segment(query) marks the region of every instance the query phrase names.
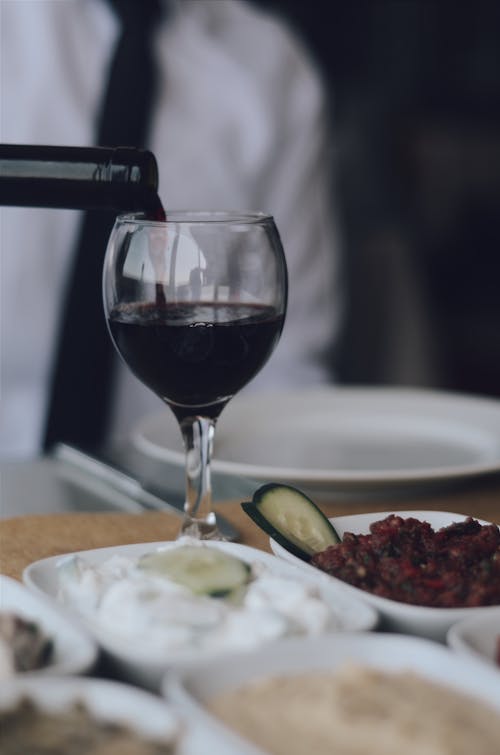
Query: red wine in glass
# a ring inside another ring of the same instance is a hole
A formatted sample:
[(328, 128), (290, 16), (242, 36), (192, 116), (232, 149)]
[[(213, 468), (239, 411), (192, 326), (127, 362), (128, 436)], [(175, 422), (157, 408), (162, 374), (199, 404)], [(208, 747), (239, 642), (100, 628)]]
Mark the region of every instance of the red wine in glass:
[(119, 305), (112, 310), (108, 319), (109, 328), (116, 347), (133, 373), (169, 405), (180, 422), (187, 416), (203, 414), (208, 417), (216, 418), (228, 400), (257, 374), (272, 352), (279, 338), (285, 317), (269, 305), (210, 302), (182, 302), (173, 304), (130, 303)]

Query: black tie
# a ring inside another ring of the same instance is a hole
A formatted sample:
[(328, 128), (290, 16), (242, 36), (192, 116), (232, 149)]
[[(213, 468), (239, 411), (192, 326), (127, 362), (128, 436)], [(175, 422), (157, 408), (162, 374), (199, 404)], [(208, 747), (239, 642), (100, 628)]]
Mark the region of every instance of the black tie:
[[(65, 442), (84, 447), (94, 448), (100, 445), (107, 430), (114, 365), (114, 350), (106, 327), (102, 299), (102, 265), (107, 242), (115, 217), (113, 213), (101, 211), (86, 212), (83, 219), (73, 268), (68, 286), (54, 368), (43, 449), (48, 450), (57, 442)], [(158, 79), (153, 52), (153, 35), (161, 14), (161, 0), (109, 0), (120, 18), (121, 30), (110, 67), (108, 84), (102, 101), (95, 139), (98, 146), (146, 147)]]

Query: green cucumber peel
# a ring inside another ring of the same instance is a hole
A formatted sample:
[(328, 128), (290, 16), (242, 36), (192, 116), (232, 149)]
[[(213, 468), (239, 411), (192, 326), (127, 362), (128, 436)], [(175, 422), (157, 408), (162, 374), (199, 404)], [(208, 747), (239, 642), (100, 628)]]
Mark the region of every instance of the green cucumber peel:
[(329, 520), (312, 500), (301, 491), (289, 485), (273, 483), (267, 483), (256, 490), (251, 501), (244, 502), (241, 505), (246, 514), (264, 531), (289, 552), (305, 561), (310, 561), (312, 555), (340, 542), (340, 538)]

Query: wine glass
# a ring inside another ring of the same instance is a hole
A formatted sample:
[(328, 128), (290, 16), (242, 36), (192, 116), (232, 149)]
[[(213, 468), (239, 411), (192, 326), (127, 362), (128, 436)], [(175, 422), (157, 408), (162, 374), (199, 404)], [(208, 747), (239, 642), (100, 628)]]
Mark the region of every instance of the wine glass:
[(262, 213), (212, 212), (171, 212), (163, 223), (140, 214), (128, 214), (117, 218), (110, 236), (104, 264), (104, 305), (110, 334), (116, 348), (131, 371), (169, 406), (178, 421), (183, 438), (186, 458), (186, 493), (184, 522), (179, 532), (203, 539), (222, 539), (212, 507), (210, 467), (216, 421), (228, 401), (259, 372), (274, 350), (283, 328), (287, 299), (287, 269), (282, 245), (273, 217)]

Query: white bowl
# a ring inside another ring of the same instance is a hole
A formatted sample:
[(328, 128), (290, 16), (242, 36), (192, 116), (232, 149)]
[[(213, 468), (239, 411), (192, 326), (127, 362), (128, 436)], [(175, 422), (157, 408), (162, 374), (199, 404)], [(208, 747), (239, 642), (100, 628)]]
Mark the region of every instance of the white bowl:
[[(261, 563), (275, 576), (290, 577), (295, 581), (300, 580), (315, 586), (329, 607), (341, 631), (361, 631), (374, 629), (378, 618), (376, 611), (358, 598), (347, 594), (342, 585), (337, 586), (329, 580), (318, 580), (316, 572), (309, 573), (270, 554), (240, 544), (206, 541), (205, 546), (219, 549), (234, 555), (249, 563)], [(79, 616), (109, 658), (118, 674), (124, 678), (157, 691), (165, 671), (180, 662), (195, 662), (208, 654), (197, 650), (159, 654), (148, 647), (147, 635), (141, 643), (123, 638), (102, 629), (96, 623)], [(59, 583), (58, 567), (69, 555), (48, 558), (35, 562), (26, 568), (23, 577), (29, 588), (43, 593), (56, 602)], [(179, 541), (170, 542), (138, 544), (104, 548), (80, 552), (88, 563), (101, 564), (112, 556), (119, 555), (135, 559), (159, 549), (168, 549), (178, 547)], [(65, 605), (64, 610), (71, 611), (70, 607)]]
[(187, 716), (195, 716), (216, 734), (228, 741), (235, 755), (262, 755), (262, 751), (228, 728), (208, 711), (206, 706), (210, 699), (254, 680), (284, 674), (288, 676), (313, 671), (332, 671), (351, 661), (388, 671), (411, 670), (430, 680), (447, 685), (454, 689), (474, 696), (500, 711), (500, 683), (498, 675), (494, 670), (483, 668), (466, 658), (460, 658), (446, 647), (424, 639), (395, 634), (362, 633), (356, 634), (343, 633), (317, 638), (285, 639), (274, 645), (261, 648), (251, 654), (229, 656), (223, 664), (211, 661), (189, 667), (178, 667), (167, 674), (162, 685), (163, 693), (168, 701), (185, 711)]
[(102, 721), (112, 722), (130, 727), (138, 734), (167, 743), (174, 741), (180, 734), (180, 721), (170, 705), (150, 693), (115, 681), (72, 676), (62, 677), (53, 676), (39, 677), (26, 675), (11, 678), (0, 685), (0, 710), (12, 709), (22, 697), (27, 697), (34, 702), (37, 707), (46, 712), (61, 712), (67, 709), (77, 701), (81, 701), (91, 715)]
[(220, 755), (237, 755), (227, 744), (225, 735), (208, 726), (192, 711), (189, 715), (157, 695), (117, 681), (84, 677), (61, 677), (22, 675), (3, 681), (0, 687), (0, 711), (12, 708), (21, 697), (27, 697), (43, 710), (54, 712), (62, 712), (77, 701), (81, 701), (90, 713), (99, 719), (125, 725), (139, 735), (164, 743), (176, 742), (175, 755), (206, 755), (211, 752)]
[[(377, 611), (381, 617), (383, 626), (391, 630), (425, 637), (444, 642), (446, 638), (446, 634), (451, 625), (470, 616), (476, 616), (487, 613), (492, 607), (441, 608), (412, 605), (374, 595), (325, 573), (296, 557), (271, 538), (270, 543), (273, 551), (277, 556), (302, 567), (306, 571), (315, 573), (344, 586), (352, 596), (363, 600)], [(413, 517), (429, 523), (433, 528), (438, 529), (459, 521), (464, 521), (466, 517), (458, 513), (439, 511), (391, 511), (334, 517), (330, 520), (341, 538), (346, 531), (356, 534), (367, 534), (372, 523), (393, 514), (403, 517)], [(482, 525), (491, 523), (477, 519)]]
[(471, 616), (451, 626), (447, 634), (447, 642), (452, 649), (461, 654), (466, 655), (490, 666), (493, 665), (500, 674), (500, 663), (497, 656), (500, 645), (500, 605), (491, 608), (486, 612)]
[(29, 673), (38, 675), (56, 674), (61, 675), (83, 673), (91, 669), (97, 658), (97, 645), (78, 623), (67, 616), (59, 607), (54, 605), (42, 595), (34, 594), (19, 582), (4, 575), (0, 575), (0, 610), (13, 613), (23, 619), (35, 622), (43, 633), (53, 641), (53, 652), (46, 665)]

